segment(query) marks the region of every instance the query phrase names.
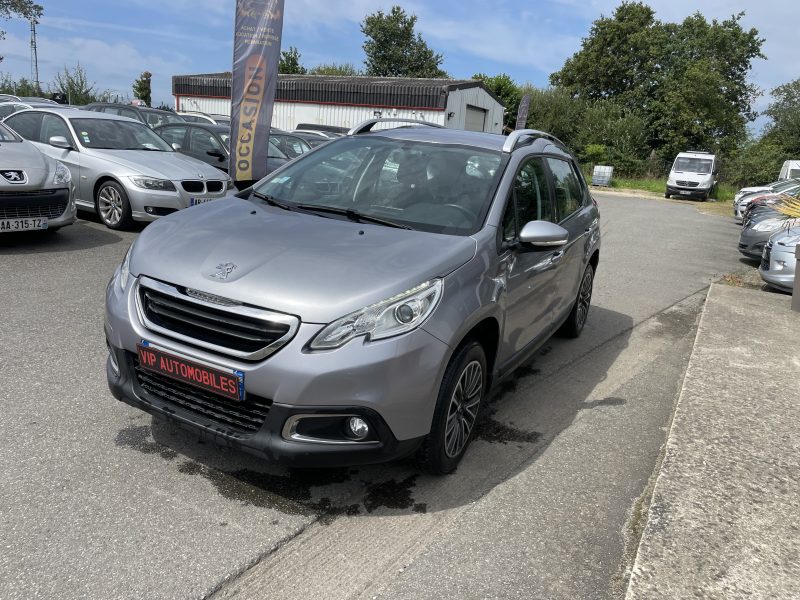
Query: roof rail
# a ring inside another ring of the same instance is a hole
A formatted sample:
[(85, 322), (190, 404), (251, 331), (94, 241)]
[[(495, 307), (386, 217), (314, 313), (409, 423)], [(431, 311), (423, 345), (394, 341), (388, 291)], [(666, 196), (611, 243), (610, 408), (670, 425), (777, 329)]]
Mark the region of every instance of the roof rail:
[(508, 136), (503, 145), (502, 151), (508, 153), (512, 152), (522, 138), (529, 137), (545, 138), (558, 143), (564, 146), (563, 142), (551, 134), (537, 130), (529, 129), (519, 129), (511, 132)]
[(442, 125), (414, 119), (396, 118), (372, 118), (361, 123), (348, 131), (346, 135), (356, 135), (369, 132), (375, 124), (389, 122), (407, 123), (427, 126), (437, 128), (444, 128)]

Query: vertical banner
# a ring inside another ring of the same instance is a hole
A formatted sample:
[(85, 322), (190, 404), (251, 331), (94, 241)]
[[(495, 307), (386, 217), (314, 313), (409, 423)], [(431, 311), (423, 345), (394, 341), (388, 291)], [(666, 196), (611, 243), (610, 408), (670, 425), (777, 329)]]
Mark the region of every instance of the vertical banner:
[(231, 150), (229, 172), (235, 182), (252, 182), (266, 176), (269, 133), (276, 90), (283, 19), (284, 0), (237, 0), (234, 37), (232, 79)]
[(515, 128), (517, 130), (525, 128), (526, 126), (531, 98), (530, 94), (527, 94), (522, 97), (518, 110)]

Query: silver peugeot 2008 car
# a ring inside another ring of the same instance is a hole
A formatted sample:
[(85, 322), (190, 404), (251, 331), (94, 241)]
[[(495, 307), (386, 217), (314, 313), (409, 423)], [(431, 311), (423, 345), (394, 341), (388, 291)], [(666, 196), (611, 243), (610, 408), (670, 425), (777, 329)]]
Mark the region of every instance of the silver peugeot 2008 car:
[(47, 157), (32, 144), (24, 140), (4, 125), (0, 123), (0, 233), (6, 233), (31, 230), (55, 231), (74, 222), (76, 218), (76, 209), (74, 201), (74, 188), (69, 169), (62, 163)]
[(45, 154), (64, 163), (70, 169), (76, 188), (76, 204), (79, 209), (97, 212), (105, 225), (113, 229), (124, 229), (134, 221), (150, 221), (184, 208), (223, 197), (233, 184), (226, 174), (203, 162), (180, 153), (143, 123), (124, 117), (102, 113), (71, 109), (53, 108), (20, 111), (6, 118), (4, 122), (24, 138), (31, 141)]
[(532, 130), (515, 131), (509, 136), (453, 130), (415, 122), (399, 128), (371, 131), (378, 118), (284, 166), (237, 196), (171, 215), (149, 226), (132, 246), (107, 287), (105, 329), (109, 352), (106, 373), (114, 397), (195, 432), (215, 443), (240, 448), (269, 460), (299, 466), (325, 466), (384, 461), (416, 452), (425, 467), (435, 473), (453, 472), (466, 449), (488, 390), (522, 363), (557, 330), (576, 338), (587, 321), (600, 244), (599, 213), (574, 158), (557, 138)]

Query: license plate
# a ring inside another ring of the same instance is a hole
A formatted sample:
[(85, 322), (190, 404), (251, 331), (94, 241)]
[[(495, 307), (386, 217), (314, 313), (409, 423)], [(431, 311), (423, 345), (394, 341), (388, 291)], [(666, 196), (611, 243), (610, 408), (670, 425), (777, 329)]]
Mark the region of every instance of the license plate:
[(191, 197), (190, 200), (190, 206), (193, 206), (209, 202), (210, 202), (215, 199), (213, 198), (197, 198)]
[(679, 190), (679, 194), (684, 195), (689, 195), (692, 193), (689, 191), (683, 190)]
[(232, 400), (244, 400), (244, 373), (236, 370), (223, 370), (183, 358), (163, 351), (154, 347), (144, 340), (137, 348), (140, 366), (145, 369), (201, 389), (218, 394)]
[(0, 233), (31, 230), (43, 230), (48, 228), (48, 218), (23, 218), (21, 219), (0, 219)]

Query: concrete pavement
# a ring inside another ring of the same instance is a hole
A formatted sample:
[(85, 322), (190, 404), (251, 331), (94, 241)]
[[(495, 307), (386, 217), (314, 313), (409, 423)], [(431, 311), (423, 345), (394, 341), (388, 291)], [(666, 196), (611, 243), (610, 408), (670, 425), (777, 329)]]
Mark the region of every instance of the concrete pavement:
[(627, 593), (627, 600), (647, 599), (702, 598), (734, 600), (741, 598), (797, 599), (800, 595), (800, 392), (800, 314), (790, 311), (790, 296), (712, 284), (705, 305), (668, 441)]

